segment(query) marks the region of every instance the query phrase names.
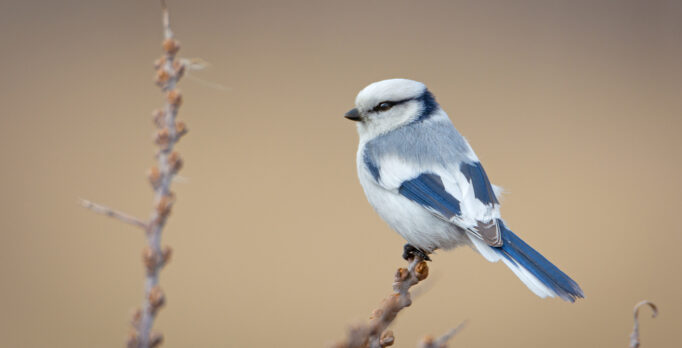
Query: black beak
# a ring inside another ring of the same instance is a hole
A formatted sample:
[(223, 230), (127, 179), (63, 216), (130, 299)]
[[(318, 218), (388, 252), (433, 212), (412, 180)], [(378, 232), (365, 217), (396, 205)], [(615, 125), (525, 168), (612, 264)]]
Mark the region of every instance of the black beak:
[(357, 108), (353, 108), (344, 115), (344, 117), (350, 120), (357, 121), (361, 121), (362, 119), (362, 118)]

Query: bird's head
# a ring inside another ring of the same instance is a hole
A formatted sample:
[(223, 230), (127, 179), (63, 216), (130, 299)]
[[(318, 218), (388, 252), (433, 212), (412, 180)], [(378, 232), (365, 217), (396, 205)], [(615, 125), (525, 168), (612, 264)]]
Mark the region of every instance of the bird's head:
[(370, 84), (358, 93), (355, 103), (356, 107), (345, 114), (345, 117), (358, 123), (358, 131), (361, 138), (370, 139), (376, 136), (390, 131), (412, 122), (426, 119), (440, 109), (434, 98), (423, 83), (406, 79), (389, 79)]

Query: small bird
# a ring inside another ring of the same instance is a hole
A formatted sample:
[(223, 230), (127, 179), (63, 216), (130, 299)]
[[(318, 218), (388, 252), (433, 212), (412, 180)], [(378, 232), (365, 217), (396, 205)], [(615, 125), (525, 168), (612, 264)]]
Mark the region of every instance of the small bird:
[(403, 255), (406, 260), (416, 254), (425, 260), (430, 260), (428, 255), (438, 249), (450, 249), (462, 245), (469, 245), (490, 262), (503, 261), (530, 290), (541, 298), (557, 296), (571, 303), (584, 296), (578, 284), (508, 229), (500, 216), (500, 188), (491, 184), (478, 158), (467, 141), (455, 128), (432, 94), (423, 83), (406, 79), (389, 79), (370, 84), (357, 94), (354, 108), (345, 114), (346, 118), (357, 122), (359, 141), (357, 156), (357, 168), (359, 179), (369, 202), (380, 216), (407, 241)]

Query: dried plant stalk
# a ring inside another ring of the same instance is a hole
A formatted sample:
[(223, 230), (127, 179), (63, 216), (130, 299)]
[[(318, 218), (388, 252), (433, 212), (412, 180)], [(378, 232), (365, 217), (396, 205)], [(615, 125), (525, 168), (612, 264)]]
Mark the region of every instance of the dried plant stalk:
[(647, 300), (643, 300), (636, 304), (633, 310), (634, 324), (633, 331), (630, 338), (630, 348), (640, 348), (639, 326), (639, 322), (638, 318), (639, 310), (642, 306), (649, 306), (652, 310), (652, 318), (656, 317), (658, 313), (658, 309), (655, 304)]
[(148, 245), (144, 250), (143, 257), (146, 268), (145, 293), (141, 314), (139, 322), (133, 322), (133, 329), (137, 331), (137, 338), (129, 342), (134, 347), (152, 347), (158, 344), (163, 339), (158, 335), (151, 332), (154, 320), (159, 308), (165, 303), (165, 295), (159, 285), (159, 273), (162, 268), (169, 260), (171, 252), (169, 248), (162, 248), (161, 243), (162, 232), (176, 197), (170, 188), (174, 176), (179, 170), (183, 163), (178, 153), (174, 151), (174, 146), (186, 132), (186, 127), (184, 123), (176, 121), (178, 110), (182, 102), (182, 94), (175, 88), (184, 71), (184, 65), (175, 57), (181, 45), (175, 39), (170, 26), (169, 13), (165, 1), (161, 1), (162, 7), (162, 18), (164, 39), (162, 45), (164, 54), (157, 62), (157, 84), (165, 95), (166, 99), (163, 109), (154, 112), (154, 122), (158, 129), (156, 137), (156, 143), (160, 148), (157, 156), (158, 166), (151, 168), (149, 172), (149, 180), (155, 192), (154, 208), (149, 219), (149, 226), (146, 234)]
[(163, 56), (155, 62), (156, 74), (156, 83), (164, 94), (165, 98), (164, 107), (153, 112), (153, 121), (157, 128), (155, 142), (160, 147), (157, 156), (157, 165), (151, 168), (148, 175), (150, 184), (154, 190), (154, 208), (147, 222), (110, 208), (83, 199), (81, 205), (98, 213), (103, 214), (140, 228), (146, 232), (147, 244), (143, 251), (143, 261), (146, 272), (142, 308), (135, 311), (131, 322), (132, 326), (127, 342), (128, 347), (142, 348), (155, 347), (162, 343), (163, 337), (160, 333), (152, 332), (154, 320), (159, 310), (166, 302), (165, 294), (159, 285), (159, 272), (170, 261), (171, 249), (161, 245), (162, 232), (176, 197), (171, 190), (173, 179), (184, 163), (178, 153), (174, 151), (175, 144), (187, 133), (187, 126), (182, 122), (176, 121), (178, 110), (182, 103), (182, 95), (175, 87), (185, 71), (185, 63), (176, 57), (180, 45), (170, 28), (169, 13), (165, 1), (161, 0), (163, 32), (164, 39), (162, 43)]

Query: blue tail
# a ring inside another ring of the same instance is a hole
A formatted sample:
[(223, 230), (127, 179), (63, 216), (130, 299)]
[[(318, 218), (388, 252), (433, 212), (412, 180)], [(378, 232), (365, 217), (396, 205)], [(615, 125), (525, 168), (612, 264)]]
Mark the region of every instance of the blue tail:
[[(500, 247), (493, 247), (495, 251), (511, 262), (514, 266), (523, 268), (529, 272), (550, 290), (563, 299), (567, 301), (573, 302), (578, 298), (584, 298), (583, 291), (576, 282), (560, 270), (539, 253), (527, 244), (506, 227), (502, 221), (498, 219), (503, 245)], [(522, 278), (522, 279), (530, 289), (531, 286)]]

